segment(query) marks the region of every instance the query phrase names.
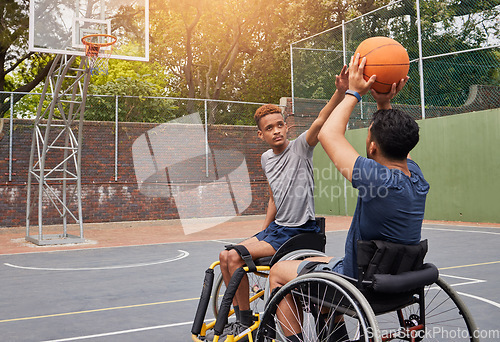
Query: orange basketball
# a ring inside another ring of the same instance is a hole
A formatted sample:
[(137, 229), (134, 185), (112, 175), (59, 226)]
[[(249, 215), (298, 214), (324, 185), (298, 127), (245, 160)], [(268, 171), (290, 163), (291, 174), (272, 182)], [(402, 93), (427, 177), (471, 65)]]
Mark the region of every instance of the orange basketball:
[(379, 93), (388, 93), (393, 83), (397, 83), (407, 75), (409, 70), (409, 57), (405, 48), (399, 42), (387, 37), (378, 36), (366, 39), (356, 48), (355, 55), (360, 52), (360, 62), (363, 57), (367, 58), (364, 70), (364, 77), (366, 81), (373, 75), (377, 76), (375, 83), (371, 87)]

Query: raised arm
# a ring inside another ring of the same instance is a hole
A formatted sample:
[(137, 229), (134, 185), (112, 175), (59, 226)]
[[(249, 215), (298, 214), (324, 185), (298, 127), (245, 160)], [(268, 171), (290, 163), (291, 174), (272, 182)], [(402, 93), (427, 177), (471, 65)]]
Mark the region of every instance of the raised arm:
[[(345, 178), (352, 182), (352, 173), (356, 159), (359, 157), (359, 153), (355, 150), (345, 137), (345, 133), (349, 118), (352, 111), (358, 102), (358, 97), (349, 95), (337, 106), (322, 128), (319, 135), (319, 140), (326, 152), (337, 168)], [(359, 61), (359, 53), (355, 56), (351, 57), (351, 61), (349, 67), (349, 90), (362, 96), (368, 92), (375, 81), (376, 77), (374, 74), (368, 81), (364, 80), (363, 73), (364, 67), (366, 63), (366, 57)], [(372, 93), (377, 102), (378, 109), (386, 109), (390, 108), (390, 101), (403, 87), (408, 79), (408, 76), (397, 84), (393, 84), (390, 92), (386, 94), (380, 94), (372, 90)]]
[[(352, 182), (352, 171), (356, 160), (359, 155), (345, 137), (345, 133), (349, 118), (352, 111), (358, 102), (358, 97), (349, 95), (337, 106), (322, 128), (319, 134), (319, 140), (326, 152), (337, 168), (346, 179)], [(358, 54), (352, 57), (349, 67), (349, 90), (356, 92), (361, 96), (367, 93), (375, 80), (375, 76), (373, 76), (366, 82), (363, 77), (363, 71), (366, 60), (364, 57), (358, 67), (359, 58)]]
[(348, 75), (348, 68), (344, 65), (339, 75), (336, 75), (335, 83), (336, 89), (330, 100), (320, 112), (318, 116), (314, 121), (306, 134), (306, 140), (310, 146), (316, 146), (318, 142), (318, 135), (323, 125), (326, 121), (332, 112), (337, 106), (344, 98), (345, 92), (348, 88), (349, 84)]

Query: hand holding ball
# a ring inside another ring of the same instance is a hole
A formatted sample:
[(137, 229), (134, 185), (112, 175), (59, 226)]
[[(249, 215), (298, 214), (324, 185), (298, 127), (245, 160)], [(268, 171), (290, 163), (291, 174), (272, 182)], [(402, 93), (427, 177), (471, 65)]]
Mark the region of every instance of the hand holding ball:
[(353, 55), (360, 54), (360, 61), (366, 56), (366, 62), (363, 74), (365, 80), (368, 81), (372, 75), (377, 75), (376, 80), (372, 87), (377, 93), (388, 93), (391, 89), (392, 84), (397, 83), (408, 75), (409, 67), (409, 57), (405, 48), (399, 42), (387, 37), (373, 37), (365, 40), (360, 44)]

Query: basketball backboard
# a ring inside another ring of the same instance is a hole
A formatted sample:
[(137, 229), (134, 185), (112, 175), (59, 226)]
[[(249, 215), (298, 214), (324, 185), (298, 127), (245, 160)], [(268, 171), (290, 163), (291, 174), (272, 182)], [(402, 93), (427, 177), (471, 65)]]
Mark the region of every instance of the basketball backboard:
[(117, 36), (117, 42), (114, 46), (111, 58), (128, 60), (149, 61), (149, 0), (30, 0), (29, 45), (29, 51), (73, 55), (84, 55), (85, 47), (80, 40), (83, 36), (91, 34), (105, 34)]

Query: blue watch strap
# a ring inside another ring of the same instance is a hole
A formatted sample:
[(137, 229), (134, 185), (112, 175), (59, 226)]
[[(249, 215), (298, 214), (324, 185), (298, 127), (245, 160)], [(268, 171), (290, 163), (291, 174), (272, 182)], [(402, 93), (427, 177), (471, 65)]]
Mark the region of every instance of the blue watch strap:
[(361, 102), (361, 95), (357, 92), (349, 89), (347, 90), (346, 90), (345, 94), (351, 95), (356, 97), (359, 103), (360, 100)]

